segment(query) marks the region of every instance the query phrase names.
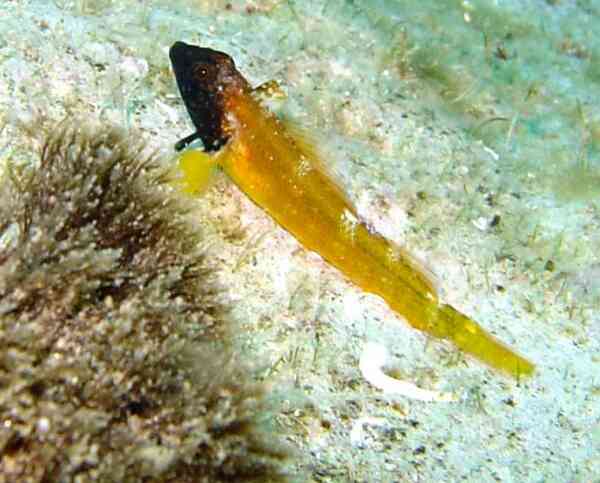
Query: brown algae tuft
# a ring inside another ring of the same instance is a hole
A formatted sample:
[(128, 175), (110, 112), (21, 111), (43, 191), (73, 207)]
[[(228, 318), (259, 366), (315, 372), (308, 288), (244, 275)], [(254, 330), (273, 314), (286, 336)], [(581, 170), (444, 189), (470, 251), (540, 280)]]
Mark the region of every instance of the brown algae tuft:
[(199, 237), (186, 222), (185, 208), (164, 181), (157, 157), (147, 153), (145, 143), (110, 127), (88, 128), (69, 123), (43, 134), (39, 165), (30, 169), (8, 168), (0, 186), (3, 202), (0, 208), (0, 476), (8, 481), (268, 481), (283, 480), (277, 463), (287, 455), (274, 436), (259, 426), (267, 411), (262, 388), (249, 382), (251, 373), (232, 356), (226, 307), (221, 304), (209, 264), (197, 250)]

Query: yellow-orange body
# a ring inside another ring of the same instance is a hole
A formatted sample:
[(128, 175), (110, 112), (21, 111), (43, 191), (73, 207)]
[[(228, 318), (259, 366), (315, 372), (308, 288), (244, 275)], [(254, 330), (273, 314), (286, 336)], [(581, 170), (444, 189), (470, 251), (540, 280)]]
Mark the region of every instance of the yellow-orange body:
[[(475, 322), (449, 305), (440, 303), (433, 284), (424, 272), (405, 251), (372, 230), (362, 221), (340, 188), (323, 169), (312, 147), (264, 108), (247, 88), (232, 91), (224, 102), (232, 137), (226, 146), (211, 157), (241, 190), (308, 249), (316, 252), (364, 290), (382, 297), (392, 309), (405, 318), (412, 326), (433, 336), (451, 341), (460, 349), (497, 369), (503, 370), (516, 377), (532, 374), (534, 365), (508, 348), (486, 332)], [(194, 172), (189, 163), (184, 169), (188, 182), (193, 184)]]

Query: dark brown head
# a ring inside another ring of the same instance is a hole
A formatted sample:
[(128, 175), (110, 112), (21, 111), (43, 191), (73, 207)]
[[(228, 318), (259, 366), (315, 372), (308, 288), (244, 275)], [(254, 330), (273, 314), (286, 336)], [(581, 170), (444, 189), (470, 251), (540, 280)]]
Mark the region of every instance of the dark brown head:
[(191, 45), (178, 41), (173, 44), (169, 53), (173, 69), (182, 98), (197, 132), (185, 139), (190, 141), (194, 138), (201, 137), (206, 151), (216, 151), (227, 142), (229, 135), (225, 109), (226, 99), (228, 95), (250, 88), (249, 84), (237, 70), (233, 59), (225, 53), (206, 48)]

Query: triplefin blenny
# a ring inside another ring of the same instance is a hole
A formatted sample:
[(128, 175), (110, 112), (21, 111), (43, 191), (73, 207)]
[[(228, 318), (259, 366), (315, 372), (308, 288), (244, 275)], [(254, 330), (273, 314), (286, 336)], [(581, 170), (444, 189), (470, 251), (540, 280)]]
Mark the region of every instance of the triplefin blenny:
[(515, 377), (530, 375), (534, 370), (533, 364), (507, 347), (485, 331), (472, 319), (439, 300), (433, 281), (408, 252), (376, 232), (362, 220), (344, 192), (325, 170), (314, 147), (263, 106), (255, 91), (237, 69), (232, 58), (225, 53), (176, 41), (170, 50), (170, 58), (180, 92), (196, 131), (176, 144), (178, 152), (196, 139), (202, 139), (204, 151), (190, 149), (179, 158), (185, 190), (193, 192), (200, 189), (212, 167), (219, 166), (242, 191), (306, 248), (317, 253), (363, 290), (381, 296), (391, 308), (416, 328), (436, 338), (449, 340), (461, 350), (491, 366)]

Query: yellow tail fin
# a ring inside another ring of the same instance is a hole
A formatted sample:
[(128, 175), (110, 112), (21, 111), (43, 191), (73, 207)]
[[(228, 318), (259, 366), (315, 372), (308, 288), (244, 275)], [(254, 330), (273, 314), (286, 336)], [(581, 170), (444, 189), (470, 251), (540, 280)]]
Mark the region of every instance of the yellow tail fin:
[(535, 368), (534, 364), (510, 349), (501, 342), (485, 331), (474, 321), (449, 305), (445, 305), (440, 308), (440, 325), (446, 333), (442, 337), (451, 341), (461, 350), (475, 357), (493, 368), (504, 371), (516, 378), (532, 375)]

